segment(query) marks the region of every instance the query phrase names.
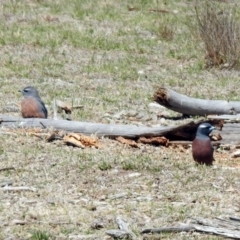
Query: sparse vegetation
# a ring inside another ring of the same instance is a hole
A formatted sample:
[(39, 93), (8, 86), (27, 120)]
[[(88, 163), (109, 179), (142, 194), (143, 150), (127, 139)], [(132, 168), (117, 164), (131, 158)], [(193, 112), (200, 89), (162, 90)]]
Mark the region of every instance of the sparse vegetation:
[(228, 69), (239, 68), (240, 50), (240, 22), (237, 16), (236, 12), (235, 7), (225, 8), (221, 7), (219, 3), (206, 1), (202, 2), (202, 1), (195, 7), (197, 20), (200, 35), (205, 47), (206, 53), (205, 57), (206, 63), (206, 67), (224, 67)]
[(45, 232), (41, 231), (37, 230), (39, 231), (35, 231), (32, 235), (30, 239), (33, 240), (48, 240), (53, 239)]

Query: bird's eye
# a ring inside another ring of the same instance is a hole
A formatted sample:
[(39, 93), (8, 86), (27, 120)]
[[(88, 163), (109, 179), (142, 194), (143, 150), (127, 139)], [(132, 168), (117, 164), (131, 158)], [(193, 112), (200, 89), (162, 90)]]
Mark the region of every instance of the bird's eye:
[(22, 91), (27, 92), (29, 91), (29, 89), (25, 89)]

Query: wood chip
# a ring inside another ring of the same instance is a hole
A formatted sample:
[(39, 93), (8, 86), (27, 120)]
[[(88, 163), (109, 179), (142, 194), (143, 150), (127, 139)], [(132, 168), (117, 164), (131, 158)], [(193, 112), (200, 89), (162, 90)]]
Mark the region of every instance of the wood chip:
[(231, 154), (231, 158), (235, 158), (240, 157), (240, 150), (238, 150), (236, 151)]
[(82, 148), (89, 147), (94, 147), (99, 148), (98, 140), (96, 138), (75, 133), (71, 133), (63, 137), (65, 144), (70, 144), (74, 146)]
[(156, 146), (162, 145), (167, 147), (169, 144), (169, 140), (167, 138), (163, 137), (152, 137), (148, 138), (144, 137), (140, 137), (138, 141), (138, 142), (146, 144), (158, 145)]
[(219, 134), (214, 134), (210, 136), (211, 140), (215, 141), (219, 141), (222, 140), (222, 136), (218, 133)]
[(129, 146), (133, 147), (138, 148), (138, 144), (133, 140), (124, 138), (120, 136), (116, 138), (117, 141), (123, 144), (129, 145)]

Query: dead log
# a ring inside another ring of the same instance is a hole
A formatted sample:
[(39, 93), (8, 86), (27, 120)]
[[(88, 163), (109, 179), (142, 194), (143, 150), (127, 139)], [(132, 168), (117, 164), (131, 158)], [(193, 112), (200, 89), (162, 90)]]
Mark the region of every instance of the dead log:
[(114, 138), (120, 136), (128, 138), (137, 139), (141, 137), (165, 136), (167, 139), (174, 140), (193, 140), (195, 136), (196, 130), (199, 124), (207, 121), (202, 120), (195, 122), (192, 121), (188, 123), (179, 126), (157, 127), (152, 127), (129, 125), (104, 124), (98, 123), (83, 122), (62, 120), (45, 119), (29, 118), (24, 118), (0, 115), (0, 121), (1, 127), (14, 128), (51, 128), (59, 130), (63, 130), (71, 132), (80, 133), (87, 135), (91, 135), (93, 134), (100, 137), (103, 136), (110, 137)]
[(219, 114), (217, 115), (226, 114), (231, 114), (231, 115), (235, 114), (240, 113), (240, 101), (215, 100), (210, 100), (193, 98), (176, 92), (170, 89), (166, 88), (159, 88), (154, 95), (154, 100), (161, 105), (174, 111), (188, 115), (193, 115), (204, 116), (212, 114)]
[[(64, 130), (70, 132), (81, 133), (85, 135), (95, 135), (99, 137), (103, 136), (107, 137), (114, 138), (121, 136), (125, 138), (135, 139), (139, 139), (141, 137), (159, 137), (163, 136), (171, 141), (191, 141), (195, 138), (196, 130), (200, 123), (205, 122), (209, 122), (215, 126), (218, 124), (218, 126), (222, 127), (221, 122), (217, 121), (213, 119), (205, 120), (201, 120), (194, 122), (192, 121), (188, 123), (177, 126), (159, 127), (150, 127), (130, 125), (107, 124), (71, 121), (64, 120), (42, 119), (28, 119), (24, 118), (0, 115), (0, 126), (8, 128), (52, 128), (58, 130)], [(221, 144), (240, 144), (240, 123), (230, 124), (232, 123), (225, 123), (223, 128), (220, 133), (222, 137)]]

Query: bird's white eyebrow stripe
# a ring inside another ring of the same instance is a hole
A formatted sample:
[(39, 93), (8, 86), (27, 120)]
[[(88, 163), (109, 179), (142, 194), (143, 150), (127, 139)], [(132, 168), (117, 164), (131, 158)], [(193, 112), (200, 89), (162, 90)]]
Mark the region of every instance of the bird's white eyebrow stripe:
[(204, 125), (200, 125), (200, 128), (206, 128), (208, 126)]

